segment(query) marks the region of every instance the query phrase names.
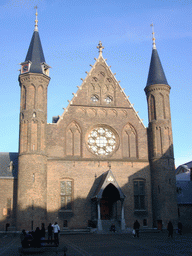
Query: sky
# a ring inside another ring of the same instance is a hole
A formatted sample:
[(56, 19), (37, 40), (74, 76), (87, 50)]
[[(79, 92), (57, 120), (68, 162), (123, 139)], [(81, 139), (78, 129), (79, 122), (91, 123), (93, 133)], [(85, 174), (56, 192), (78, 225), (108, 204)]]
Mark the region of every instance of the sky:
[(104, 46), (103, 55), (116, 77), (131, 102), (147, 128), (148, 125), (148, 117), (146, 97), (144, 90), (147, 80), (152, 50), (152, 33), (151, 22), (154, 26), (157, 50), (168, 82), (171, 87), (170, 95), (175, 162), (176, 167), (192, 160), (192, 116), (191, 112), (192, 106), (192, 18), (192, 0), (87, 0), (0, 0), (1, 13), (0, 18), (1, 25), (0, 70), (0, 152), (18, 152), (20, 100), (20, 89), (18, 80), (20, 65), (25, 59), (34, 29), (35, 21), (35, 6), (38, 5), (38, 28), (46, 62), (51, 67), (50, 74), (51, 79), (48, 89), (48, 123), (52, 122), (52, 116), (61, 115), (68, 104), (67, 100), (71, 100), (78, 87), (82, 83), (81, 79), (86, 77), (85, 71), (90, 71), (90, 64), (94, 64), (98, 54), (97, 46), (100, 40)]

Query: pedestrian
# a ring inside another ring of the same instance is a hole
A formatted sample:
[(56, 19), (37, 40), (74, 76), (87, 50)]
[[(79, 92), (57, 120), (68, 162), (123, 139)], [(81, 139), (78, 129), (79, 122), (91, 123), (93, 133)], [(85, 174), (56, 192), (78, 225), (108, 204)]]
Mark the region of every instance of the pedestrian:
[(167, 226), (168, 233), (168, 237), (174, 238), (173, 237), (173, 225), (171, 221), (170, 220)]
[(55, 224), (52, 225), (54, 234), (54, 239), (56, 247), (57, 246), (59, 245), (59, 236), (60, 228), (58, 224), (57, 223), (56, 221)]
[(39, 227), (37, 227), (34, 233), (34, 247), (40, 247), (41, 245), (41, 231)]
[(137, 237), (135, 236), (139, 237), (139, 231), (140, 225), (138, 221), (136, 220), (134, 223), (133, 228), (135, 231), (134, 237)]
[[(41, 239), (42, 241), (45, 240), (45, 227), (44, 223), (42, 223), (41, 228)], [(41, 246), (44, 246), (44, 244), (45, 243), (41, 242)]]
[[(50, 239), (52, 244), (52, 235), (53, 228), (51, 224), (51, 222), (48, 226), (48, 241), (50, 241)], [(48, 243), (49, 243), (50, 242), (48, 242)]]
[(178, 225), (178, 234), (182, 235), (182, 224), (179, 220)]

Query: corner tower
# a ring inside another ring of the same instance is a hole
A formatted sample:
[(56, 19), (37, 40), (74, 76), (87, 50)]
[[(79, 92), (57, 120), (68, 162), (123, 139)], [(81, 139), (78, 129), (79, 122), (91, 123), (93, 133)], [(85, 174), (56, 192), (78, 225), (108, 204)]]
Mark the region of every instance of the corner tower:
[(17, 219), (17, 229), (31, 229), (38, 226), (46, 220), (46, 212), (47, 168), (46, 145), (46, 135), (47, 113), (47, 88), (50, 80), (49, 73), (49, 66), (46, 64), (40, 40), (37, 22), (37, 10), (36, 12), (35, 29), (31, 41), (25, 61), (26, 62), (21, 63), (21, 72), (19, 76), (19, 81), (21, 90), (20, 109), (20, 125), (19, 148), (19, 160), (18, 183)]
[(149, 121), (148, 128), (149, 159), (151, 172), (152, 192), (152, 197), (153, 219), (154, 226), (166, 226), (169, 220), (176, 224), (177, 220), (177, 210), (176, 187), (175, 169), (174, 160), (173, 149), (172, 128), (170, 110), (170, 105), (169, 96), (171, 87), (169, 86), (162, 67), (156, 47), (154, 33), (153, 31), (153, 46), (151, 60), (148, 77), (147, 84), (145, 88), (145, 92), (147, 97)]

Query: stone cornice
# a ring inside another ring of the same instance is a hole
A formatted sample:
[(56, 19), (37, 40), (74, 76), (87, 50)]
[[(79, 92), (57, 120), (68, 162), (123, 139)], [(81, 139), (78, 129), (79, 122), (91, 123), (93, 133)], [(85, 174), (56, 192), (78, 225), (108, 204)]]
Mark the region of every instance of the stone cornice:
[(36, 82), (41, 83), (45, 82), (47, 83), (49, 82), (51, 78), (45, 75), (46, 74), (29, 73), (24, 73), (26, 74), (20, 74), (18, 79), (20, 83), (20, 84), (24, 82)]
[(169, 85), (161, 84), (153, 84), (155, 85), (151, 85), (144, 88), (146, 89), (144, 89), (146, 93), (154, 91), (160, 91), (164, 90), (168, 92), (170, 92), (171, 87)]
[(103, 158), (99, 159), (91, 158), (83, 158), (79, 159), (81, 158), (65, 157), (48, 157), (47, 160), (50, 161), (61, 161), (78, 162), (88, 162), (86, 161), (91, 162), (124, 162), (135, 163), (140, 162), (138, 163), (144, 162), (144, 163), (148, 162), (149, 164), (149, 160), (147, 159), (109, 159), (111, 160)]

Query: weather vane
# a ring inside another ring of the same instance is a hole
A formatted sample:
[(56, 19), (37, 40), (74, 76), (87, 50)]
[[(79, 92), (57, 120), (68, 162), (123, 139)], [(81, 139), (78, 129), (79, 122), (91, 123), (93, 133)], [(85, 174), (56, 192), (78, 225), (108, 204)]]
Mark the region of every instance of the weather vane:
[(38, 31), (38, 21), (37, 14), (38, 16), (37, 9), (37, 5), (33, 8), (36, 9), (36, 13), (35, 16), (36, 14), (35, 27), (35, 31)]
[(156, 45), (155, 40), (156, 40), (154, 34), (155, 34), (154, 31), (154, 27), (153, 22), (150, 26), (152, 27), (152, 35), (153, 45), (153, 49), (156, 49)]

